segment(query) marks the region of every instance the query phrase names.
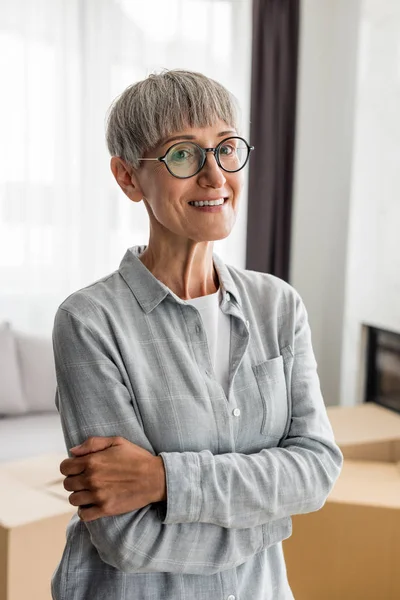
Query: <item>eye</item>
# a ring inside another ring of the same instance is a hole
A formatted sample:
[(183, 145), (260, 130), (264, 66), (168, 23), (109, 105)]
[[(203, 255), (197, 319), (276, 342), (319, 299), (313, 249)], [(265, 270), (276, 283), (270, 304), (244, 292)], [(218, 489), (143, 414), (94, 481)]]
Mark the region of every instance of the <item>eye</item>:
[(173, 152), (171, 156), (171, 160), (179, 162), (189, 158), (191, 155), (189, 151), (187, 150), (181, 149)]
[(235, 154), (236, 150), (236, 148), (232, 145), (228, 144), (224, 144), (226, 145), (221, 146), (219, 151), (221, 155), (226, 156), (232, 156)]
[(189, 144), (183, 144), (175, 147), (171, 149), (171, 150), (168, 154), (168, 162), (170, 163), (172, 162), (176, 164), (189, 162), (193, 160), (196, 153), (196, 147), (193, 147)]

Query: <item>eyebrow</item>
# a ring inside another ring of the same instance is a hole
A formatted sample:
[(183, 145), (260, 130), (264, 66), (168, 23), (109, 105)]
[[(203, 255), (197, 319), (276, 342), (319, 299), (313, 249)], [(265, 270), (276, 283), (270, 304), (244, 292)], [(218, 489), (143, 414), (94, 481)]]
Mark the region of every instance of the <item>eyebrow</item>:
[[(160, 146), (163, 146), (172, 141), (181, 140), (196, 140), (196, 136), (185, 134), (181, 134), (183, 135), (177, 135), (169, 138), (161, 143)], [(233, 130), (227, 130), (218, 133), (216, 137), (220, 137), (224, 136), (228, 134), (232, 134), (237, 135), (237, 132)]]

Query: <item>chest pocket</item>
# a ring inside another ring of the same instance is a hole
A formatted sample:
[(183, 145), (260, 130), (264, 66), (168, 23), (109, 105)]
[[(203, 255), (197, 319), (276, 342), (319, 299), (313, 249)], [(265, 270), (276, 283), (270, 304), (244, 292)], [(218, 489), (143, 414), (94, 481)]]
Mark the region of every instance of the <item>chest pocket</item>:
[(290, 392), (291, 370), (293, 358), (291, 347), (287, 346), (281, 350), (281, 355), (252, 367), (258, 386), (261, 398), (262, 408), (262, 420), (260, 433), (274, 439), (279, 440), (286, 436), (290, 426), (291, 412), (291, 396)]

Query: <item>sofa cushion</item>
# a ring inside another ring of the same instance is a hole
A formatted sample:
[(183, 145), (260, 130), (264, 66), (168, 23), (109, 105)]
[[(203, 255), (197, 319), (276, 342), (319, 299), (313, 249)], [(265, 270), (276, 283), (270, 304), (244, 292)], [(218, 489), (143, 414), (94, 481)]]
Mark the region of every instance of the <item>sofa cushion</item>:
[(60, 418), (58, 413), (36, 413), (31, 415), (23, 415), (16, 417), (9, 417), (0, 419), (0, 463), (46, 454), (60, 453), (64, 453), (67, 459), (67, 454), (61, 424)]
[(20, 366), (22, 387), (29, 413), (40, 412), (56, 411), (55, 400), (56, 382), (54, 361), (52, 344), (51, 339), (15, 331), (14, 333), (16, 341), (18, 358)]
[(8, 322), (0, 323), (0, 415), (4, 415), (9, 416), (22, 414), (28, 411), (22, 387), (20, 370), (19, 368), (15, 337)]

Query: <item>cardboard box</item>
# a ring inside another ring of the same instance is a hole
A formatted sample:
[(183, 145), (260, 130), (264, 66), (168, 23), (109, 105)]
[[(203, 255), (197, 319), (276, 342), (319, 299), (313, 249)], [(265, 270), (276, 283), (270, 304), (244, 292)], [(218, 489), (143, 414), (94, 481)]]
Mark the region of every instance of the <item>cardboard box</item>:
[(289, 579), (296, 600), (400, 600), (400, 415), (372, 403), (352, 407), (332, 407), (327, 410), (336, 438), (345, 458), (342, 472), (324, 507), (318, 512), (293, 517), (293, 536), (283, 543)]
[(64, 490), (62, 483), (64, 478), (59, 470), (59, 464), (68, 454), (39, 457), (0, 465), (0, 600), (51, 600), (50, 583), (52, 575), (61, 557), (65, 543), (66, 527), (76, 510), (68, 501), (69, 493)]

